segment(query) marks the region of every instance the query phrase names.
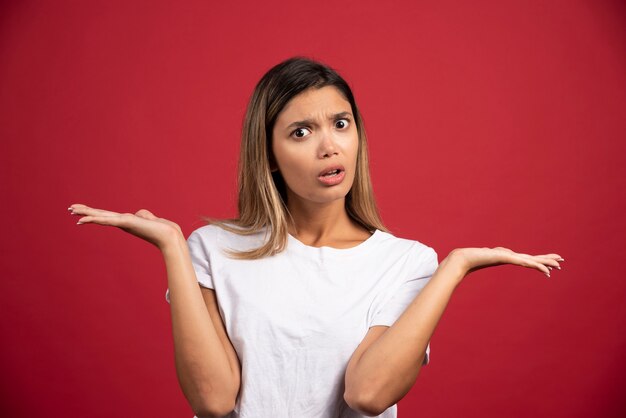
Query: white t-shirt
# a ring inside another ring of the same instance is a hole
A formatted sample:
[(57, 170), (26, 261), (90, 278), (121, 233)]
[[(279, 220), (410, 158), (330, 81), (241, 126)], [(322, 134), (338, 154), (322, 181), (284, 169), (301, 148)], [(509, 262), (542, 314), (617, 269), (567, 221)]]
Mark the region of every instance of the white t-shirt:
[[(345, 370), (351, 356), (372, 325), (391, 326), (426, 284), (438, 266), (437, 255), (433, 249), (417, 241), (399, 238), (379, 230), (359, 245), (345, 249), (308, 246), (289, 234), (287, 248), (277, 255), (256, 260), (234, 260), (219, 250), (226, 248), (245, 250), (259, 247), (265, 240), (265, 230), (249, 236), (235, 234), (213, 225), (206, 225), (192, 232), (187, 241), (199, 285), (215, 290), (220, 314), (241, 363), (241, 388), (234, 410), (228, 418), (360, 418), (364, 416), (349, 408), (343, 399)], [(393, 405), (378, 417), (393, 418), (397, 417), (397, 405)], [(429, 363), (430, 343), (427, 348), (424, 364)], [(169, 288), (165, 297), (169, 303)]]

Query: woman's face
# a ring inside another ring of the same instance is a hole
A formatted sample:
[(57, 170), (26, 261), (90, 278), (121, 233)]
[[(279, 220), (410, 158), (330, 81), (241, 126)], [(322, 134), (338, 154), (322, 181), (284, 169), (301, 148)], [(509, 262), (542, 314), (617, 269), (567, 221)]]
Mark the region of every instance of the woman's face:
[[(277, 166), (272, 167), (281, 173), (287, 186), (287, 194), (289, 205), (296, 199), (305, 202), (325, 203), (345, 198), (354, 181), (358, 148), (358, 134), (350, 104), (334, 86), (326, 86), (318, 89), (314, 88), (308, 89), (291, 99), (278, 116), (273, 129), (272, 148)], [(340, 168), (336, 175), (322, 175), (335, 167)]]

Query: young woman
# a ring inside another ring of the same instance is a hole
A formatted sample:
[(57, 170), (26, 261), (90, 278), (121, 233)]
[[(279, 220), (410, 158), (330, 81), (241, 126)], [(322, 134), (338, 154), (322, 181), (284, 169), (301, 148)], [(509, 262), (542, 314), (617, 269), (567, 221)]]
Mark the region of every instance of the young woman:
[(328, 417), (397, 416), (396, 403), (412, 388), (422, 366), (429, 362), (429, 340), (455, 288), (468, 273), (485, 267), (512, 264), (536, 269), (548, 275), (564, 261), (558, 254), (526, 255), (504, 248), (460, 248), (453, 251), (439, 263), (435, 250), (418, 241), (395, 237), (384, 226), (377, 211), (369, 175), (366, 135), (359, 110), (348, 84), (331, 67), (298, 56), (274, 66), (258, 83), (248, 106), (243, 129), (238, 178), (238, 218), (224, 221), (212, 220), (185, 239), (179, 226), (146, 210), (122, 214), (74, 203), (69, 209), (73, 215), (81, 215), (79, 222), (118, 227), (159, 247), (165, 259), (168, 281), (166, 296), (171, 308), (176, 368), (182, 390), (198, 417)]

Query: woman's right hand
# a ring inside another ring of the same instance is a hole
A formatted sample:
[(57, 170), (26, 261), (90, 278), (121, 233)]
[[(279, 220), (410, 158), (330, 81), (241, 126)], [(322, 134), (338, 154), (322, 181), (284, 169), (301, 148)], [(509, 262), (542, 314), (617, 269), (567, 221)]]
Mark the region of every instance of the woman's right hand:
[(157, 217), (149, 211), (145, 209), (141, 209), (134, 214), (130, 213), (119, 213), (101, 209), (92, 208), (82, 204), (72, 204), (68, 209), (72, 215), (84, 215), (79, 219), (78, 224), (94, 223), (95, 224), (118, 227), (124, 231), (136, 236), (149, 242), (161, 250), (167, 242), (179, 235), (182, 236), (182, 231), (179, 225), (169, 220)]

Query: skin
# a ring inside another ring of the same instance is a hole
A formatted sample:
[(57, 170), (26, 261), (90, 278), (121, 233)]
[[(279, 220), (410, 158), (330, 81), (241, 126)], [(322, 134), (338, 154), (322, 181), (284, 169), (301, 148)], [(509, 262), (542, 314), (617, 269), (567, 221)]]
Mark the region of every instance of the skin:
[[(279, 171), (285, 180), (287, 187), (287, 205), (296, 225), (290, 229), (290, 233), (304, 243), (313, 246), (329, 246), (337, 248), (346, 248), (356, 245), (369, 237), (370, 233), (350, 219), (345, 209), (345, 199), (354, 181), (359, 143), (358, 134), (350, 104), (334, 86), (328, 86), (320, 88), (311, 88), (294, 97), (283, 109), (278, 116), (273, 129), (272, 142), (272, 150), (276, 164), (272, 167), (273, 171)], [(333, 164), (342, 164), (345, 169), (345, 178), (340, 184), (329, 186), (318, 181), (318, 173)], [(310, 121), (305, 124), (291, 125), (304, 120)]]
[[(358, 137), (349, 104), (334, 86), (308, 90), (293, 98), (279, 115), (273, 130), (272, 148), (275, 164), (271, 169), (281, 171), (287, 186), (287, 206), (295, 222), (289, 232), (306, 245), (348, 248), (363, 242), (371, 234), (351, 221), (344, 208), (345, 198), (353, 182), (358, 146)], [(177, 366), (181, 386), (194, 411), (203, 411), (208, 416), (223, 416), (232, 410), (240, 385), (240, 371), (236, 354), (224, 330), (212, 290), (205, 289), (203, 295), (197, 284), (182, 231), (176, 223), (156, 216), (145, 208), (134, 213), (119, 213), (75, 203), (68, 208), (72, 215), (81, 216), (77, 224), (95, 224), (116, 227), (154, 245), (162, 252), (168, 273)], [(401, 399), (415, 383), (423, 362), (426, 347), (455, 289), (466, 276), (480, 269), (506, 264), (521, 266), (539, 271), (549, 277), (553, 268), (560, 269), (564, 259), (558, 254), (529, 255), (501, 247), (457, 248), (441, 261), (431, 279), (405, 311), (391, 327), (375, 326), (370, 328), (350, 359), (346, 370), (344, 399), (351, 408), (367, 415), (378, 415)], [(328, 187), (317, 180), (318, 173), (335, 162), (346, 168), (346, 178), (338, 185)], [(338, 121), (328, 116), (347, 111), (351, 115)], [(312, 121), (305, 126), (287, 128), (292, 122), (306, 120)]]

